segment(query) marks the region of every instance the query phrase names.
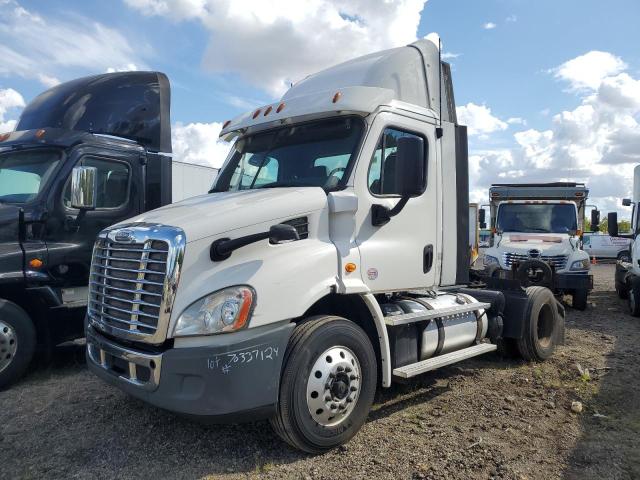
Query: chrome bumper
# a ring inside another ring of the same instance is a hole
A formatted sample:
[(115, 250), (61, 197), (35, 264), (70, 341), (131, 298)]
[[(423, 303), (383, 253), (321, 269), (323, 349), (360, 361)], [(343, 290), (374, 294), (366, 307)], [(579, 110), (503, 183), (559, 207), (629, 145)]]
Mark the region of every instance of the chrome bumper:
[(103, 370), (111, 376), (129, 384), (148, 391), (153, 391), (157, 389), (160, 383), (160, 378), (162, 363), (162, 354), (151, 354), (134, 351), (112, 342), (106, 338), (97, 336), (89, 326), (86, 333), (87, 356), (89, 361)]

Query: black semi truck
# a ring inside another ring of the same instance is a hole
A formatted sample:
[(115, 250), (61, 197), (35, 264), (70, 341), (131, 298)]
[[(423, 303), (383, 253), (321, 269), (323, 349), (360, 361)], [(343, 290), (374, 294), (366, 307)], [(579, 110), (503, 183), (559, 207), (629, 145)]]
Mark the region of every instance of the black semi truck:
[(183, 198), (207, 191), (216, 169), (173, 162), (171, 157), (170, 86), (166, 75), (156, 72), (121, 72), (81, 78), (59, 85), (39, 95), (24, 110), (14, 132), (0, 134), (0, 389), (23, 376), (36, 350), (50, 355), (53, 346), (65, 341), (83, 336), (92, 249), (97, 233), (109, 225), (176, 200), (174, 190)]

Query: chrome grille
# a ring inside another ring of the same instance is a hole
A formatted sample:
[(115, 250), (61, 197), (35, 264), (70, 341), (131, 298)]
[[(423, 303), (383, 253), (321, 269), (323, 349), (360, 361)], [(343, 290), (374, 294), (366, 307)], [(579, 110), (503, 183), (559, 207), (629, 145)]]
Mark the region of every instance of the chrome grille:
[(566, 267), (568, 256), (564, 255), (542, 255), (539, 257), (531, 257), (527, 254), (509, 253), (504, 253), (503, 258), (504, 263), (507, 268), (511, 268), (513, 264), (529, 260), (536, 259), (544, 261), (558, 270), (564, 269)]
[[(184, 233), (178, 228), (141, 224), (135, 227), (106, 230), (99, 235), (94, 247), (89, 283), (88, 318), (91, 325), (110, 334), (148, 343), (161, 343), (166, 337), (166, 330), (179, 275), (185, 242)], [(126, 241), (117, 241), (124, 230)]]

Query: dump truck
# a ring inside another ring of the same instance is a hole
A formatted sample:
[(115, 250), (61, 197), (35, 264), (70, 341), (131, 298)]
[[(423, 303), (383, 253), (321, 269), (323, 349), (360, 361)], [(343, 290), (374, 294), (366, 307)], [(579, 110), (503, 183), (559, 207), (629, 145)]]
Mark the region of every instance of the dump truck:
[(170, 86), (166, 75), (154, 72), (121, 72), (82, 78), (58, 85), (37, 96), (24, 110), (14, 131), (0, 134), (0, 389), (21, 377), (37, 350), (49, 356), (53, 345), (83, 336), (93, 244), (98, 233), (110, 225), (141, 213), (210, 190), (216, 169), (172, 161), (170, 123)]
[(527, 286), (546, 286), (559, 295), (571, 295), (573, 309), (584, 310), (587, 306), (588, 295), (593, 286), (593, 279), (590, 270), (590, 256), (582, 249), (582, 236), (584, 229), (585, 207), (589, 192), (584, 184), (568, 182), (533, 184), (495, 184), (490, 187), (490, 224), (492, 233), (491, 246), (484, 251), (485, 274), (492, 276), (515, 279)]
[(211, 422), (237, 422), (268, 418), (276, 433), (292, 446), (310, 453), (321, 453), (349, 441), (364, 424), (377, 389), (504, 347), (529, 360), (545, 360), (564, 339), (564, 311), (549, 289), (537, 286), (527, 288), (494, 278), (481, 285), (470, 282), (468, 154), (466, 128), (457, 122), (450, 66), (441, 60), (439, 46), (427, 39), (409, 45), (364, 56), (316, 73), (292, 86), (282, 98), (224, 123), (220, 138), (234, 143), (209, 195), (197, 197), (139, 215), (100, 232), (94, 247), (87, 317), (87, 361), (90, 371), (128, 394), (169, 411)]

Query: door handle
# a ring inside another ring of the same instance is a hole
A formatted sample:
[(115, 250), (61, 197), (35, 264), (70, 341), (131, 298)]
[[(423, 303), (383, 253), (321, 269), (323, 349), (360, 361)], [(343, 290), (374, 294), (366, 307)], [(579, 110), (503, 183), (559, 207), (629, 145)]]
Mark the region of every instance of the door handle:
[(434, 253), (433, 249), (433, 245), (430, 244), (425, 247), (423, 251), (423, 273), (428, 273), (431, 269), (433, 265)]

